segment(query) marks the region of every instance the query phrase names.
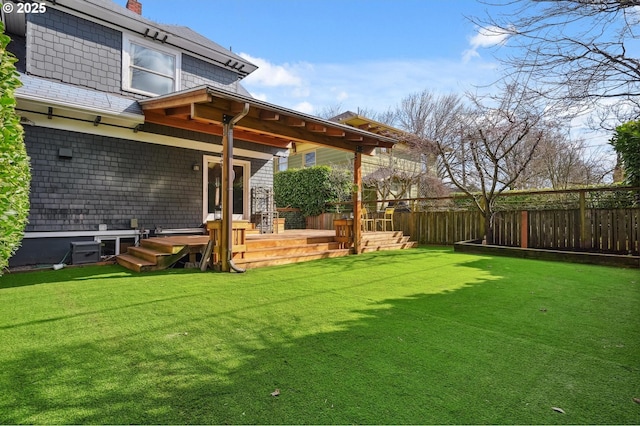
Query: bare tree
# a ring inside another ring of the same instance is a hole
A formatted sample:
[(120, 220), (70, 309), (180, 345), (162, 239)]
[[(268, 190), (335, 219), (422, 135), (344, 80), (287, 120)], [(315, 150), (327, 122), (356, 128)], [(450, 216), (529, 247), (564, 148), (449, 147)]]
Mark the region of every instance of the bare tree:
[(613, 164), (598, 150), (593, 150), (588, 147), (584, 139), (578, 139), (572, 140), (566, 133), (562, 133), (557, 129), (549, 129), (545, 133), (538, 150), (528, 171), (523, 174), (532, 177), (521, 188), (543, 188), (564, 189), (581, 185), (591, 185), (603, 183), (606, 176), (611, 173)]
[(375, 188), (376, 192), (381, 199), (391, 199), (408, 198), (412, 196), (412, 189), (418, 188), (423, 179), (426, 174), (426, 170), (421, 162), (415, 158), (415, 154), (410, 149), (400, 147), (396, 147), (376, 154), (376, 170), (362, 177), (365, 187)]
[[(409, 146), (427, 163), (427, 168), (435, 172), (436, 176), (442, 178), (446, 174), (443, 164), (437, 159), (434, 141), (439, 141), (444, 148), (451, 148), (447, 151), (453, 154), (453, 147), (463, 131), (462, 121), (465, 114), (465, 109), (462, 96), (453, 94), (439, 95), (427, 90), (404, 97), (397, 108), (396, 117), (399, 127), (414, 136), (408, 141)], [(459, 162), (464, 160), (459, 157)]]
[(640, 0), (511, 0), (498, 4), (486, 2), (491, 8), (488, 16), (469, 18), (486, 33), (503, 36), (508, 34), (508, 42), (499, 47), (514, 52), (503, 60), (515, 74), (527, 73), (539, 87), (545, 89), (539, 93), (551, 99), (567, 101), (571, 108), (600, 106), (622, 121), (640, 116), (640, 61), (632, 47), (637, 45), (640, 34)]
[(343, 107), (341, 103), (337, 103), (332, 105), (322, 107), (315, 111), (315, 115), (318, 117), (323, 118), (328, 120), (333, 118), (339, 115), (344, 112)]
[[(471, 196), (485, 220), (485, 236), (488, 243), (493, 243), (493, 223), (496, 197), (505, 190), (512, 188), (531, 161), (544, 134), (543, 127), (546, 113), (552, 113), (551, 109), (538, 104), (532, 100), (526, 87), (514, 83), (506, 86), (499, 97), (484, 98), (468, 95), (471, 106), (465, 117), (464, 133), (460, 139), (452, 139), (449, 145), (436, 140), (438, 148), (448, 179), (463, 192)], [(462, 150), (462, 144), (465, 151), (464, 158), (466, 167), (462, 167), (458, 153)]]
[[(542, 188), (565, 189), (569, 187), (580, 185), (590, 185), (602, 183), (607, 175), (611, 173), (613, 165), (608, 157), (602, 155), (601, 150), (590, 150), (583, 139), (571, 139), (569, 130), (559, 122), (546, 120), (540, 124), (541, 138), (538, 142), (532, 137), (525, 138), (520, 146), (514, 148), (513, 154), (505, 159), (505, 174), (508, 178), (516, 173), (520, 173), (511, 185), (511, 189), (537, 189)], [(519, 167), (531, 150), (530, 145), (537, 142), (535, 153), (526, 170), (518, 171)]]

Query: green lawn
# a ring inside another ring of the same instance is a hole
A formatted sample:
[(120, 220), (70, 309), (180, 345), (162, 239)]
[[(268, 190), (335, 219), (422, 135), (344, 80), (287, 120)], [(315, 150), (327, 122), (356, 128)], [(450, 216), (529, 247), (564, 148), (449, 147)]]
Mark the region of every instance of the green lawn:
[(241, 275), (179, 270), (137, 275), (117, 266), (74, 268), (7, 275), (0, 278), (0, 423), (129, 424), (311, 423), (318, 424), (409, 423), (640, 424), (640, 405), (632, 400), (640, 396), (640, 271), (634, 270), (452, 253), (451, 249), (421, 248), (415, 250), (377, 253), (253, 270)]

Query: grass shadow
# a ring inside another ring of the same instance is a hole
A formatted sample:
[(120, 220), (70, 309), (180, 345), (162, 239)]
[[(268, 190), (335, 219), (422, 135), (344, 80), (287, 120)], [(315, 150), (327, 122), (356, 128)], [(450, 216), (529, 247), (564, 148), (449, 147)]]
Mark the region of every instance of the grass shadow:
[[(99, 337), (87, 339), (80, 330), (62, 345), (45, 341), (3, 361), (0, 385), (4, 395), (0, 405), (0, 423), (129, 424), (497, 424), (638, 423), (640, 407), (631, 401), (640, 376), (637, 358), (640, 331), (637, 325), (638, 295), (628, 285), (602, 282), (610, 272), (595, 268), (572, 270), (578, 277), (586, 273), (590, 278), (577, 281), (564, 269), (536, 262), (449, 255), (426, 249), (407, 264), (405, 255), (369, 256), (386, 267), (373, 268), (361, 259), (341, 258), (307, 265), (299, 288), (282, 289), (295, 273), (294, 266), (266, 268), (251, 275), (209, 274), (201, 277), (224, 282), (207, 294), (176, 282), (182, 274), (152, 274), (156, 286), (164, 279), (173, 279), (177, 293), (192, 291), (185, 297), (125, 306), (59, 322), (59, 328), (43, 330), (55, 341), (55, 334), (86, 323), (103, 331)], [(125, 329), (108, 326), (115, 314), (150, 321), (142, 325), (133, 320)], [(238, 307), (225, 306), (225, 294), (246, 299)], [(380, 275), (381, 270), (394, 272), (396, 268), (413, 282)], [(378, 286), (386, 286), (392, 297), (375, 298)], [(433, 287), (435, 281), (459, 281), (454, 286)], [(625, 347), (602, 347), (603, 340), (617, 341)], [(179, 314), (195, 303), (199, 313)], [(4, 333), (5, 343), (16, 338), (9, 329)], [(368, 270), (368, 287), (358, 280)], [(565, 414), (554, 412), (551, 407), (563, 407)], [(626, 302), (611, 297), (617, 291)], [(95, 287), (104, 282), (97, 273)], [(257, 282), (260, 291), (251, 295)]]

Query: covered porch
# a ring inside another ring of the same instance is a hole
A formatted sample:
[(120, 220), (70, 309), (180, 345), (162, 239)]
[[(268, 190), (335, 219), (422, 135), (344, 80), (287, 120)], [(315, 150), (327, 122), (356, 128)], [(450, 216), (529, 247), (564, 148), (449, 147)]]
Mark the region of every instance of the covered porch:
[(348, 151), (354, 154), (354, 183), (353, 187), (354, 213), (353, 220), (345, 225), (352, 243), (348, 250), (356, 254), (362, 252), (363, 245), (360, 214), (362, 195), (362, 155), (372, 155), (376, 147), (392, 148), (396, 139), (371, 133), (367, 129), (334, 122), (284, 108), (212, 86), (202, 86), (197, 88), (139, 101), (145, 116), (145, 122), (210, 134), (222, 137), (222, 156), (221, 189), (222, 205), (221, 218), (217, 222), (215, 236), (209, 235), (210, 245), (220, 247), (211, 262), (221, 271), (243, 271), (236, 264), (238, 251), (234, 250), (236, 229), (233, 209), (234, 173), (233, 168), (235, 139), (283, 149), (290, 149), (297, 143), (309, 143)]

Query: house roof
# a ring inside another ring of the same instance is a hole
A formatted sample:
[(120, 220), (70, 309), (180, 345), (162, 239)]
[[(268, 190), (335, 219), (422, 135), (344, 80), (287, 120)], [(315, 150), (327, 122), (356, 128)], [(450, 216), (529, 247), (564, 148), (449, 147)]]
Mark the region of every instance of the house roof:
[(154, 39), (175, 47), (189, 54), (209, 60), (224, 68), (235, 72), (241, 78), (256, 70), (257, 66), (187, 27), (182, 26), (158, 23), (145, 18), (109, 0), (56, 0), (51, 4), (47, 4), (47, 7), (58, 8), (67, 12), (85, 17), (91, 17), (97, 22), (101, 22), (108, 26), (114, 26), (126, 32), (136, 33), (142, 36)]
[(145, 121), (185, 129), (222, 135), (222, 125), (224, 116), (235, 116), (242, 110), (245, 104), (249, 104), (249, 113), (235, 125), (234, 132), (237, 138), (256, 143), (284, 148), (290, 148), (294, 142), (311, 143), (354, 152), (360, 152), (371, 155), (377, 147), (391, 148), (396, 142), (394, 138), (377, 134), (351, 126), (323, 119), (258, 100), (252, 97), (230, 92), (213, 86), (201, 86), (194, 88), (139, 101), (145, 116)]
[(21, 101), (21, 106), (28, 104), (51, 107), (91, 114), (97, 116), (107, 116), (134, 124), (144, 122), (144, 116), (141, 108), (137, 101), (126, 97), (85, 88), (20, 73), (19, 77), (23, 85), (15, 91), (16, 98)]
[(365, 117), (351, 111), (347, 111), (329, 120), (334, 121), (347, 125), (378, 134), (397, 137), (401, 137), (406, 134), (406, 132), (389, 125)]

